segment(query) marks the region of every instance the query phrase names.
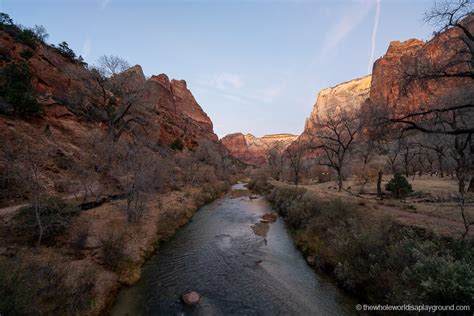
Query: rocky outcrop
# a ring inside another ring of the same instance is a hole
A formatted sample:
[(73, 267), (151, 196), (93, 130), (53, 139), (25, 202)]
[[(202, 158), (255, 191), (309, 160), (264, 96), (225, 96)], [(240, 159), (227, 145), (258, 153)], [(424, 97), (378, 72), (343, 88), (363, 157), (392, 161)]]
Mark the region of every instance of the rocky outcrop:
[(259, 138), (251, 134), (233, 133), (235, 134), (230, 134), (221, 139), (221, 143), (227, 148), (231, 155), (243, 162), (253, 165), (259, 165), (263, 164), (267, 161), (269, 152), (271, 149), (275, 148), (282, 152), (298, 137), (296, 135), (288, 134), (278, 134), (266, 135)]
[[(369, 107), (382, 109), (381, 113), (396, 118), (415, 111), (427, 110), (434, 106), (439, 107), (447, 104), (451, 105), (462, 104), (474, 100), (474, 64), (472, 60), (472, 42), (471, 48), (467, 45), (468, 41), (460, 28), (454, 27), (433, 37), (430, 41), (426, 42), (415, 39), (410, 39), (402, 42), (398, 41), (391, 42), (385, 55), (374, 62), (372, 75), (342, 83), (334, 87), (321, 90), (318, 95), (310, 117), (305, 121), (305, 129), (299, 139), (303, 142), (309, 142), (315, 129), (315, 121), (317, 117), (333, 114), (336, 108), (348, 106), (354, 108)], [(474, 14), (462, 21), (462, 25), (472, 33), (474, 32)]]
[[(218, 137), (214, 134), (211, 120), (196, 101), (184, 80), (169, 80), (167, 76), (162, 74), (146, 80), (142, 68), (137, 65), (110, 79), (123, 83), (124, 89), (132, 91), (142, 90), (140, 96), (142, 100), (137, 100), (137, 104), (146, 104), (150, 111), (146, 114), (148, 121), (155, 125), (149, 128), (149, 138), (154, 140), (158, 143), (165, 145), (172, 143), (176, 138), (180, 138), (190, 147), (195, 146), (201, 138), (218, 143)], [(28, 64), (31, 75), (33, 87), (37, 92), (45, 113), (44, 120), (48, 120), (50, 111), (68, 113), (73, 119), (78, 121), (82, 119), (75, 110), (78, 103), (83, 102), (85, 96), (90, 93), (89, 89), (91, 85), (89, 71), (78, 62), (64, 56), (55, 48), (39, 43), (34, 49), (16, 40), (6, 32), (0, 30), (0, 69), (11, 61), (24, 61)], [(31, 51), (32, 55), (27, 61), (22, 58), (21, 54), (26, 51)]]
[(318, 94), (310, 116), (306, 119), (304, 131), (300, 137), (301, 142), (306, 142), (310, 140), (315, 128), (315, 121), (317, 117), (324, 119), (325, 116), (333, 114), (337, 107), (338, 106), (355, 108), (356, 109), (360, 108), (364, 102), (368, 99), (371, 85), (371, 76), (369, 75), (364, 77), (345, 82), (332, 87), (321, 90)]
[(196, 101), (190, 90), (188, 89), (184, 80), (170, 80), (164, 73), (157, 76), (153, 76), (144, 83), (143, 99), (145, 104), (152, 108), (157, 115), (155, 122), (160, 128), (159, 138), (163, 143), (170, 144), (177, 138), (181, 138), (190, 147), (195, 146), (200, 139), (204, 139), (217, 142), (219, 138), (214, 134), (212, 122)]
[[(452, 105), (474, 99), (474, 65), (472, 61), (472, 56), (466, 43), (467, 39), (460, 28), (455, 27), (435, 36), (428, 42), (412, 39), (402, 42), (397, 41), (390, 43), (386, 54), (380, 58), (374, 63), (370, 93), (370, 102), (373, 106), (385, 108), (396, 117), (416, 110), (427, 109), (433, 106), (442, 106), (448, 103)], [(474, 14), (461, 22), (472, 34), (474, 31)]]
[[(110, 177), (102, 175), (94, 165), (102, 158), (106, 156), (105, 134), (111, 129), (106, 107), (98, 101), (103, 97), (94, 93), (101, 90), (93, 79), (93, 72), (76, 60), (64, 56), (55, 48), (38, 42), (35, 48), (23, 44), (6, 32), (0, 30), (0, 69), (12, 63), (23, 63), (27, 65), (30, 73), (32, 86), (37, 95), (42, 111), (41, 115), (23, 117), (11, 115), (11, 106), (0, 97), (0, 169), (0, 173), (6, 168), (3, 149), (23, 152), (25, 147), (31, 147), (32, 151), (40, 153), (36, 162), (41, 170), (41, 182), (48, 193), (66, 195), (79, 190), (84, 177), (90, 179), (92, 187), (97, 187), (99, 181), (113, 193), (117, 184)], [(136, 119), (137, 123), (121, 132), (120, 139), (125, 143), (130, 142), (139, 132), (148, 150), (168, 154), (170, 145), (177, 139), (181, 139), (188, 148), (194, 149), (201, 141), (210, 142), (224, 154), (225, 148), (219, 143), (210, 119), (196, 101), (184, 80), (170, 80), (163, 74), (146, 79), (142, 69), (138, 64), (129, 69), (110, 78), (112, 84), (118, 82), (125, 93), (115, 98), (114, 91), (108, 90), (104, 94), (113, 102), (128, 104), (126, 97), (134, 98), (134, 113), (123, 120)], [(0, 194), (0, 203), (14, 203), (12, 197)], [(30, 52), (31, 57), (23, 58), (25, 50)], [(120, 104), (117, 112), (126, 107)], [(18, 195), (19, 202), (25, 198)]]

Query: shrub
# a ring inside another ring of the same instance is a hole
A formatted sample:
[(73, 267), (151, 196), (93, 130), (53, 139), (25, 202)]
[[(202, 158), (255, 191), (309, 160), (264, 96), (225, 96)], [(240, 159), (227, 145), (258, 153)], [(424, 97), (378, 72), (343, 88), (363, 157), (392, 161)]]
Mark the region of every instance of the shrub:
[(309, 219), (320, 214), (322, 204), (319, 198), (313, 193), (307, 191), (299, 198), (295, 200), (288, 207), (287, 212), (287, 220), (290, 225), (294, 228), (300, 228), (308, 223)]
[(0, 13), (0, 25), (4, 25), (11, 26), (14, 24), (13, 21), (8, 14), (1, 12)]
[(291, 187), (275, 187), (268, 196), (268, 199), (272, 205), (278, 212), (281, 216), (286, 217), (288, 212), (288, 209), (294, 200), (299, 200), (305, 192), (305, 190), (301, 188)]
[(59, 52), (59, 53), (68, 58), (74, 60), (76, 57), (76, 55), (74, 51), (70, 48), (69, 47), (67, 42), (63, 41), (64, 42), (59, 43), (57, 49)]
[(256, 177), (251, 179), (247, 185), (247, 188), (256, 192), (263, 194), (267, 193), (270, 190), (271, 186), (268, 182), (266, 176), (258, 176)]
[(422, 302), (425, 304), (448, 305), (452, 304), (461, 305), (465, 305), (472, 304), (472, 299), (474, 296), (474, 259), (467, 256), (457, 259), (449, 254), (430, 254), (428, 255), (422, 255), (413, 267), (405, 270), (403, 276), (407, 284), (415, 285), (415, 288), (406, 293), (407, 299), (416, 300), (416, 302)]
[(75, 275), (74, 282), (66, 282), (71, 273), (72, 267), (63, 264), (56, 258), (26, 258), (22, 255), (18, 255), (12, 258), (1, 258), (0, 263), (0, 311), (1, 315), (77, 315), (86, 313), (92, 306), (93, 296), (92, 292), (95, 282), (94, 271), (88, 268), (82, 269)]
[(100, 240), (100, 248), (101, 246), (103, 264), (114, 272), (121, 269), (126, 260), (126, 257), (124, 253), (124, 238), (123, 234), (110, 232), (104, 236)]
[(267, 198), (291, 226), (297, 246), (307, 255), (315, 258), (317, 267), (333, 274), (340, 285), (346, 289), (357, 294), (370, 302), (396, 304), (464, 305), (471, 304), (474, 296), (474, 248), (472, 243), (467, 244), (438, 238), (433, 235), (428, 241), (426, 234), (397, 224), (388, 218), (373, 217), (360, 211), (360, 206), (337, 199), (321, 202), (314, 193), (292, 187), (275, 187)]
[(78, 258), (82, 257), (82, 253), (85, 247), (87, 240), (89, 236), (89, 227), (85, 224), (87, 223), (81, 223), (74, 229), (70, 245), (70, 246), (73, 251), (73, 253), (74, 257)]
[[(42, 240), (46, 242), (51, 241), (57, 236), (65, 232), (69, 226), (73, 217), (79, 214), (79, 208), (69, 204), (57, 197), (45, 197), (40, 199), (39, 203), (39, 213), (43, 231)], [(34, 206), (28, 206), (20, 209), (18, 213), (15, 217), (14, 230), (16, 235), (21, 236), (27, 239), (27, 241), (32, 242), (39, 238), (40, 230), (37, 221)]]
[(396, 198), (399, 198), (404, 197), (408, 194), (412, 192), (413, 192), (411, 184), (409, 183), (405, 177), (398, 173), (395, 173), (393, 178), (386, 185), (386, 190), (387, 190), (395, 194)]
[(18, 41), (28, 46), (33, 49), (35, 49), (37, 45), (37, 39), (36, 35), (33, 30), (29, 29), (24, 29), (18, 28), (18, 30), (15, 37)]
[(33, 51), (32, 51), (28, 49), (21, 51), (20, 53), (20, 57), (26, 60), (30, 59), (33, 55)]
[(10, 63), (0, 71), (0, 97), (3, 97), (13, 108), (14, 114), (36, 114), (41, 112), (41, 108), (39, 104), (36, 100), (36, 95), (31, 84), (31, 76), (28, 65), (23, 62), (21, 63)]
[(170, 148), (176, 151), (182, 151), (184, 148), (184, 143), (180, 138), (176, 138), (170, 146)]
[(6, 13), (0, 13), (0, 29), (6, 32), (15, 39), (20, 42), (28, 46), (33, 49), (35, 49), (37, 45), (38, 38), (34, 30), (17, 25), (14, 24), (12, 19)]

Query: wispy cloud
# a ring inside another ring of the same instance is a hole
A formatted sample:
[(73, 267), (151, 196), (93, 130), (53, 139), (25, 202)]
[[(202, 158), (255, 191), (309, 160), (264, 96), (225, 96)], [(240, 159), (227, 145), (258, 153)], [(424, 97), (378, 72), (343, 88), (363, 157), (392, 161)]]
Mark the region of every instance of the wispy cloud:
[(197, 83), (201, 90), (212, 93), (216, 93), (225, 98), (242, 104), (251, 105), (268, 104), (275, 100), (281, 93), (287, 84), (287, 78), (280, 78), (267, 83), (262, 87), (255, 87), (255, 85), (245, 85), (242, 76), (232, 73), (224, 72), (210, 76), (210, 78), (198, 80)]
[(353, 2), (353, 5), (342, 13), (342, 16), (337, 22), (329, 31), (323, 44), (322, 52), (322, 56), (326, 55), (332, 50), (337, 47), (340, 42), (347, 36), (351, 33), (351, 32), (367, 15), (370, 11), (374, 4), (376, 0), (361, 0)]
[(84, 59), (87, 59), (91, 51), (92, 47), (91, 40), (89, 36), (88, 35), (84, 41), (82, 48), (82, 54), (81, 54)]
[(101, 8), (103, 11), (112, 0), (102, 0), (101, 4)]
[(240, 89), (243, 85), (243, 81), (240, 75), (232, 73), (223, 72), (223, 73), (216, 74), (206, 79), (198, 81), (200, 84), (212, 87), (219, 89)]
[(372, 33), (371, 44), (371, 53), (368, 66), (368, 71), (366, 72), (370, 73), (372, 69), (373, 61), (375, 52), (376, 38), (378, 27), (380, 16), (381, 4), (381, 0), (376, 0), (376, 8), (374, 26)]

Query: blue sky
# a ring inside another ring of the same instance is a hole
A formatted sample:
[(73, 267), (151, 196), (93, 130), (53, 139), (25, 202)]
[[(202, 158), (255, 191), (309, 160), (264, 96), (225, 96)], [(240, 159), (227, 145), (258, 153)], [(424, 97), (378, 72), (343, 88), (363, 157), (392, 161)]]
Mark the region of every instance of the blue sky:
[(423, 13), (432, 6), (432, 0), (300, 0), (249, 0), (245, 1), (223, 0), (168, 1), (124, 0), (0, 0), (0, 11), (8, 13), (16, 22), (27, 26), (44, 25), (50, 34), (48, 42), (55, 44), (64, 40), (89, 63), (93, 65), (99, 56), (106, 54), (120, 55), (132, 64), (141, 64), (146, 75), (165, 73), (171, 78), (185, 79), (197, 100), (213, 121), (215, 132), (220, 136), (239, 131), (260, 136), (265, 134), (287, 132), (298, 134), (303, 130), (305, 118), (309, 115), (319, 90), (369, 73), (372, 55), (374, 60), (384, 54), (390, 41), (413, 38), (430, 39), (433, 28), (423, 22)]

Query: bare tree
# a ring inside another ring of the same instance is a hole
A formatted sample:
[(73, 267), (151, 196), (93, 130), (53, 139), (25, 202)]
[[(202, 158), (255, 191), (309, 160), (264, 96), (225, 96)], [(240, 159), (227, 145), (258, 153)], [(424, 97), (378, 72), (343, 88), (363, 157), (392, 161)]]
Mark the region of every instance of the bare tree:
[[(144, 108), (142, 95), (143, 87), (142, 83), (128, 80), (126, 75), (119, 74), (111, 78), (107, 78), (97, 68), (86, 69), (75, 67), (70, 67), (68, 71), (69, 77), (81, 83), (74, 86), (75, 88), (68, 91), (68, 102), (73, 111), (80, 115), (84, 116), (89, 120), (101, 122), (107, 129), (107, 139), (110, 146), (110, 154), (113, 154), (114, 145), (125, 131), (133, 133), (141, 129), (146, 132), (145, 126), (147, 125), (146, 115), (142, 112)], [(137, 126), (141, 128), (136, 129)]]
[(276, 180), (280, 180), (282, 176), (284, 164), (284, 159), (283, 159), (285, 148), (283, 144), (279, 142), (269, 150), (268, 155), (268, 161), (270, 169), (271, 176)]
[(11, 155), (15, 158), (11, 167), (16, 174), (20, 181), (19, 185), (26, 187), (31, 196), (31, 205), (34, 211), (34, 215), (36, 222), (36, 226), (38, 230), (38, 237), (36, 241), (36, 251), (38, 251), (43, 238), (44, 226), (42, 220), (41, 221), (40, 197), (44, 189), (40, 182), (40, 168), (37, 162), (40, 155), (32, 145), (30, 140), (25, 138), (16, 139), (18, 145), (15, 149), (12, 145), (7, 145), (11, 150)]
[(311, 148), (321, 152), (319, 159), (319, 164), (332, 168), (337, 173), (337, 185), (340, 192), (343, 187), (343, 170), (348, 154), (353, 147), (356, 136), (361, 130), (362, 126), (362, 120), (360, 119), (358, 110), (348, 105), (337, 105), (330, 112), (326, 110), (327, 113), (322, 113), (316, 117), (314, 124), (315, 130), (312, 141)]
[(136, 143), (128, 144), (128, 149), (120, 167), (119, 179), (126, 194), (126, 207), (127, 221), (131, 223), (136, 223), (141, 219), (146, 210), (149, 194), (153, 186), (153, 161), (143, 147)]
[(290, 145), (285, 151), (285, 156), (289, 164), (294, 176), (293, 181), (296, 186), (297, 186), (299, 182), (300, 174), (302, 167), (302, 160), (305, 153), (307, 149), (298, 139)]
[(32, 30), (37, 38), (44, 43), (47, 39), (49, 36), (45, 27), (41, 25), (35, 25), (32, 29)]
[(118, 56), (110, 55), (104, 55), (100, 57), (99, 58), (97, 62), (98, 66), (99, 67), (97, 67), (102, 75), (106, 77), (110, 77), (113, 76), (130, 68), (130, 64), (124, 59)]

